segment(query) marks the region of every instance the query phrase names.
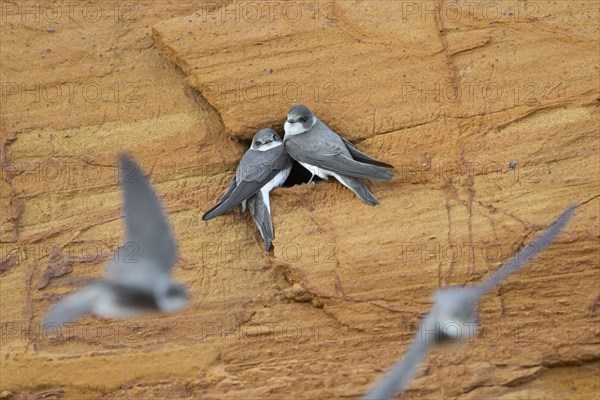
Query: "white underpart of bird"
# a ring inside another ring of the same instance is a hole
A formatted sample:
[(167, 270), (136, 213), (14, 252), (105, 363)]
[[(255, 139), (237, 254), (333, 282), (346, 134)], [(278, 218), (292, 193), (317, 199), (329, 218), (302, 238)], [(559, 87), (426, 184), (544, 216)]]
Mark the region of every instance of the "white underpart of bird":
[(375, 383), (370, 391), (364, 396), (364, 400), (385, 400), (390, 399), (405, 389), (410, 383), (416, 374), (419, 366), (430, 346), (442, 343), (463, 341), (469, 338), (473, 338), (478, 326), (477, 303), (481, 296), (496, 286), (543, 250), (548, 247), (565, 226), (573, 215), (575, 211), (576, 206), (569, 206), (555, 221), (550, 224), (542, 234), (538, 236), (536, 240), (524, 247), (508, 260), (486, 280), (476, 285), (441, 288), (435, 293), (434, 300), (431, 310), (424, 318), (408, 351)]
[[(260, 188), (260, 192), (262, 196), (264, 202), (270, 213), (270, 193), (274, 188), (281, 187), (284, 183), (289, 175), (291, 169), (291, 165), (290, 167), (280, 171), (275, 177)], [(283, 141), (273, 141), (273, 142), (259, 146), (255, 146), (253, 142), (252, 148), (263, 152), (283, 145)]]

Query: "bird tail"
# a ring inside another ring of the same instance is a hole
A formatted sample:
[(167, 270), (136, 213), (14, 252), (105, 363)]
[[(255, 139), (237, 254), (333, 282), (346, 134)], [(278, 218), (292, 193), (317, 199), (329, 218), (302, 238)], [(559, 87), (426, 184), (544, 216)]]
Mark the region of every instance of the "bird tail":
[(247, 199), (247, 206), (262, 237), (265, 242), (265, 250), (268, 252), (271, 246), (271, 242), (274, 238), (274, 231), (271, 219), (269, 208), (264, 202), (262, 192), (258, 192)]
[(372, 206), (379, 204), (378, 200), (375, 197), (370, 191), (366, 185), (358, 178), (346, 176), (335, 174), (334, 177), (345, 186), (351, 190), (365, 203)]

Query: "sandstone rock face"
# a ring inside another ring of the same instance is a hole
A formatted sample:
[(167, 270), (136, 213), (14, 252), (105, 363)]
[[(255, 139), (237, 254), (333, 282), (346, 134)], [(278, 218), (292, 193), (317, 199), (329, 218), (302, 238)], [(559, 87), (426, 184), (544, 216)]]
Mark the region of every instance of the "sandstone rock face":
[[(404, 398), (596, 398), (600, 392), (599, 265), (599, 11), (596, 2), (342, 1), (314, 2), (159, 2), (137, 3), (3, 3), (1, 21), (2, 143), (0, 299), (1, 311), (0, 398), (205, 398), (209, 399), (288, 398), (357, 398), (407, 349), (416, 325), (438, 287), (478, 282), (552, 220), (570, 203), (580, 204), (576, 215), (554, 245), (481, 301), (482, 331), (468, 344), (428, 354)], [(39, 323), (52, 303), (97, 278), (123, 238), (116, 155), (127, 149), (146, 171), (165, 206), (179, 244), (181, 259), (173, 274), (191, 290), (191, 305), (182, 313), (117, 322), (88, 316), (69, 327), (42, 329)], [(372, 156), (397, 166), (393, 181), (369, 183), (381, 204), (370, 208), (335, 181), (273, 190), (271, 203), (276, 236), (273, 253), (265, 254), (254, 223), (239, 210), (205, 223), (199, 218), (224, 192), (251, 136), (263, 126), (281, 131), (286, 111), (299, 101), (307, 104), (327, 125)]]

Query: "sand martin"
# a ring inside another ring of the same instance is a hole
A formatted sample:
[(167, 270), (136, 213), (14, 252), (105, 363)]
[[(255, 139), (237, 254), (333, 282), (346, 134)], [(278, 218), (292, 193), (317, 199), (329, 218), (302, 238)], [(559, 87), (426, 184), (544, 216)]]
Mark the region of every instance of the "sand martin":
[(126, 242), (120, 248), (106, 268), (106, 278), (68, 296), (53, 306), (44, 320), (45, 324), (64, 324), (77, 319), (88, 313), (109, 318), (120, 318), (133, 317), (150, 312), (172, 312), (182, 309), (187, 303), (188, 295), (184, 286), (173, 281), (171, 277), (172, 268), (177, 261), (177, 249), (173, 234), (161, 205), (147, 178), (136, 163), (127, 155), (123, 154), (119, 158), (120, 177), (124, 200), (123, 211), (125, 216)]
[(395, 365), (381, 378), (365, 396), (364, 400), (375, 400), (390, 399), (406, 388), (416, 374), (419, 365), (427, 352), (430, 345), (438, 345), (443, 343), (456, 342), (470, 338), (475, 334), (479, 321), (476, 309), (478, 300), (488, 291), (497, 286), (529, 260), (549, 246), (571, 218), (575, 210), (575, 206), (570, 206), (531, 244), (524, 247), (503, 265), (485, 281), (476, 285), (441, 288), (435, 293), (434, 302), (430, 311), (423, 319), (411, 346), (404, 357), (397, 361)]
[(265, 249), (268, 251), (274, 238), (274, 230), (272, 225), (269, 194), (272, 189), (282, 186), (291, 171), (292, 161), (286, 152), (282, 140), (278, 134), (271, 129), (262, 129), (255, 134), (251, 146), (241, 159), (240, 163), (227, 191), (222, 197), (217, 204), (204, 214), (202, 219), (206, 221), (223, 214), (241, 203), (244, 211), (248, 208), (265, 242)]
[(322, 179), (327, 179), (332, 176), (345, 186), (351, 190), (364, 202), (373, 206), (379, 203), (360, 178), (388, 180), (393, 176), (389, 171), (393, 166), (376, 160), (359, 151), (348, 141), (338, 135), (324, 124), (303, 104), (294, 106), (288, 113), (284, 126), (285, 132), (284, 143), (289, 155), (312, 173), (311, 182), (315, 175)]

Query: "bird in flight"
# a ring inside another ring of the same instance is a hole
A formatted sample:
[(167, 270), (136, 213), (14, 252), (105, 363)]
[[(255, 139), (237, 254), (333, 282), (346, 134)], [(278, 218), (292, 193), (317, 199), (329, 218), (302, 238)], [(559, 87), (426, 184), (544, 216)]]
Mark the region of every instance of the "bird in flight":
[(459, 341), (472, 336), (477, 328), (478, 318), (476, 307), (478, 300), (487, 292), (498, 285), (528, 261), (549, 246), (574, 214), (575, 206), (570, 206), (533, 242), (529, 245), (524, 247), (505, 263), (485, 281), (477, 285), (442, 288), (435, 293), (434, 300), (431, 310), (423, 319), (411, 346), (403, 358), (399, 359), (375, 384), (371, 390), (364, 396), (364, 400), (385, 400), (393, 398), (396, 394), (403, 391), (413, 379), (421, 362), (431, 345)]
[(51, 307), (44, 320), (44, 325), (53, 324), (60, 325), (71, 322), (89, 313), (108, 318), (124, 318), (133, 317), (152, 312), (173, 312), (181, 309), (187, 304), (188, 295), (184, 286), (172, 280), (171, 276), (172, 268), (176, 263), (178, 258), (174, 236), (160, 203), (147, 178), (136, 163), (127, 154), (120, 154), (119, 159), (119, 167), (122, 191), (124, 199), (123, 210), (125, 217), (126, 243), (121, 246), (112, 261), (107, 265), (105, 273), (106, 279), (98, 281), (70, 295)]

